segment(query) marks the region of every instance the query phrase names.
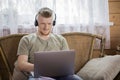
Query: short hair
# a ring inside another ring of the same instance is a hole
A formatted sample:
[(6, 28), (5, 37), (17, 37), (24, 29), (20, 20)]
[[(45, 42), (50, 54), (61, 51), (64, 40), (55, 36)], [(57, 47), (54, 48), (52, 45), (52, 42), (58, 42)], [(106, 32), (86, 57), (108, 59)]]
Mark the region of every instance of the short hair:
[(48, 18), (53, 16), (53, 12), (50, 8), (44, 7), (45, 8), (41, 8), (38, 13), (38, 15), (41, 15), (43, 17)]

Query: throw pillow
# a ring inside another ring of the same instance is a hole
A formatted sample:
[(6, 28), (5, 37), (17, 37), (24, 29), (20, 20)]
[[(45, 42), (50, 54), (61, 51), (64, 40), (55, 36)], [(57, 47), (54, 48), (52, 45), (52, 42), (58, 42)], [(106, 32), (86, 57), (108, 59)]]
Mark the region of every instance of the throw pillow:
[(96, 58), (92, 59), (89, 61), (88, 62), (77, 74), (78, 75), (84, 79), (82, 80), (113, 80), (119, 72), (120, 70), (120, 55), (115, 55), (113, 56), (107, 56), (100, 58)]

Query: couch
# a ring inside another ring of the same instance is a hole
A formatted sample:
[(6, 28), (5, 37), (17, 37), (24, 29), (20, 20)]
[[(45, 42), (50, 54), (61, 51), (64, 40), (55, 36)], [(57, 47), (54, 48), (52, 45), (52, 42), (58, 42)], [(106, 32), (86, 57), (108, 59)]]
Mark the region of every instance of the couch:
[[(64, 33), (60, 35), (63, 35), (65, 37), (67, 41), (70, 48), (70, 49), (74, 49), (76, 51), (75, 60), (75, 73), (79, 75), (80, 76), (81, 76), (80, 71), (83, 71), (84, 74), (84, 70), (81, 70), (85, 68), (83, 67), (87, 65), (86, 64), (92, 60), (97, 58), (101, 58), (105, 55), (104, 50), (104, 48), (105, 38), (99, 35), (92, 34), (88, 33), (72, 32), (70, 33)], [(11, 78), (13, 73), (14, 65), (15, 60), (16, 62), (17, 57), (16, 55), (19, 42), (21, 38), (25, 35), (28, 35), (26, 34), (11, 34), (13, 35), (5, 36), (0, 38), (0, 76), (1, 80), (11, 80)], [(120, 80), (120, 73), (117, 73), (115, 78), (113, 79), (116, 80)], [(98, 41), (100, 46), (99, 45), (99, 49), (95, 49), (95, 45), (96, 41)], [(103, 79), (98, 79), (101, 80), (105, 80)]]

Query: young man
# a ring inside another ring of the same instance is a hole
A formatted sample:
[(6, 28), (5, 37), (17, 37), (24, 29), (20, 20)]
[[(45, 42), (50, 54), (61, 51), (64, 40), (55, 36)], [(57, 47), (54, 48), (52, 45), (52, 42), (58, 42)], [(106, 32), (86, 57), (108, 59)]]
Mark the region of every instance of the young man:
[[(55, 14), (54, 13), (51, 9), (45, 7), (45, 8), (40, 9), (40, 10), (36, 16), (35, 25), (36, 26), (38, 27), (37, 32), (35, 33), (30, 34), (23, 37), (20, 41), (18, 49), (18, 58), (16, 64), (15, 62), (15, 67), (13, 75), (13, 80), (28, 80), (28, 76), (30, 76), (26, 74), (34, 70), (34, 63), (33, 65), (34, 59), (34, 52), (42, 51), (63, 50), (67, 50), (69, 49), (66, 41), (65, 38), (60, 35), (58, 35), (51, 33), (52, 29), (52, 27), (55, 23), (54, 18)], [(69, 76), (59, 77), (54, 78), (54, 79), (59, 80), (80, 80), (80, 78), (78, 76), (74, 75), (67, 75)]]

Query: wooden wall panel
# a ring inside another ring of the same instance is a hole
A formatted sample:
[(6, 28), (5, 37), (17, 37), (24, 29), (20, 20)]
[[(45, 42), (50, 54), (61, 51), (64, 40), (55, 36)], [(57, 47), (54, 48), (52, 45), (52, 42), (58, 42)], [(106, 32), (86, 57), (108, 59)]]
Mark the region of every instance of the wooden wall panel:
[(113, 26), (111, 27), (110, 28), (110, 37), (113, 38), (115, 37), (120, 38), (120, 26)]
[(115, 13), (119, 14), (118, 13), (120, 14), (120, 2), (109, 2), (109, 13), (112, 14), (117, 14)]
[(111, 49), (116, 49), (116, 47), (120, 42), (120, 26), (112, 26), (114, 27), (110, 27), (110, 37)]
[(108, 0), (111, 1), (115, 1), (113, 2), (118, 1), (119, 3), (120, 0)]
[(119, 26), (120, 24), (120, 14), (110, 14), (110, 22), (114, 22), (114, 26)]
[(110, 27), (110, 35), (111, 45), (111, 49), (116, 49), (117, 44), (120, 42), (120, 0), (109, 0), (109, 10), (110, 14), (109, 12), (110, 16), (110, 22), (114, 22), (114, 25)]
[(111, 41), (111, 49), (115, 49), (116, 51), (116, 47), (119, 43), (120, 45), (120, 38), (112, 38)]

